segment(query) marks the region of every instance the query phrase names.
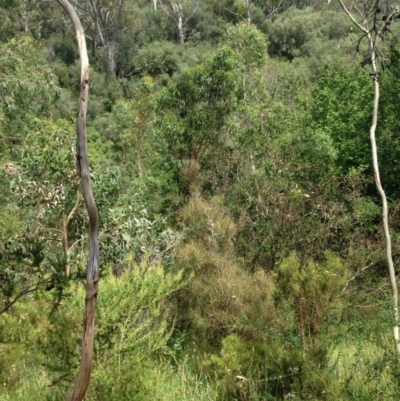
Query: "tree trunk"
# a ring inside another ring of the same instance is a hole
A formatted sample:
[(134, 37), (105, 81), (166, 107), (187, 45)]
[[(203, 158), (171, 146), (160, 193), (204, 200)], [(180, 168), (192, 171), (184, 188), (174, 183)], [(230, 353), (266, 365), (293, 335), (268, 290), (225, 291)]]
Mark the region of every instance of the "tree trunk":
[(179, 14), (178, 19), (177, 25), (178, 31), (179, 41), (182, 46), (184, 44), (184, 40), (183, 27), (182, 16), (180, 15)]
[(398, 322), (398, 291), (392, 255), (391, 235), (390, 234), (388, 219), (388, 209), (387, 198), (381, 184), (376, 141), (375, 135), (377, 124), (379, 100), (380, 96), (380, 87), (378, 79), (378, 74), (376, 64), (376, 55), (375, 44), (369, 33), (368, 37), (370, 48), (372, 75), (374, 83), (374, 97), (373, 116), (370, 131), (370, 139), (371, 147), (374, 178), (377, 190), (381, 198), (382, 204), (382, 215), (385, 238), (386, 246), (386, 254), (392, 291), (394, 319), (393, 334), (397, 352), (400, 354), (400, 342)]
[(106, 63), (107, 73), (112, 76), (116, 76), (116, 72), (115, 51), (115, 43), (107, 43), (105, 47), (105, 51)]
[(248, 26), (250, 26), (252, 21), (251, 20), (251, 15), (250, 4), (250, 0), (245, 0), (246, 5), (247, 17), (247, 21), (246, 21)]
[(139, 178), (142, 178), (142, 172), (141, 153), (141, 141), (142, 137), (141, 128), (139, 128), (139, 131), (136, 138), (137, 157), (137, 166)]
[(70, 274), (69, 253), (69, 249), (68, 230), (69, 224), (79, 205), (79, 189), (77, 189), (77, 197), (76, 202), (73, 208), (67, 216), (63, 212), (63, 244), (66, 261), (66, 267), (65, 265), (66, 274), (67, 278)]
[(28, 17), (28, 3), (27, 5), (28, 0), (24, 0), (23, 5), (22, 17), (23, 21), (24, 28), (24, 32), (27, 33), (29, 32)]
[(74, 387), (68, 398), (68, 401), (81, 401), (85, 395), (89, 382), (92, 367), (94, 335), (94, 328), (96, 304), (98, 291), (99, 271), (99, 265), (100, 261), (98, 239), (98, 224), (99, 218), (91, 187), (87, 148), (86, 129), (86, 119), (89, 85), (89, 64), (84, 33), (80, 20), (75, 10), (68, 0), (57, 0), (69, 16), (76, 32), (81, 62), (81, 80), (79, 100), (77, 116), (77, 142), (76, 157), (77, 161), (76, 172), (81, 179), (83, 194), (89, 218), (89, 256), (87, 269), (85, 306), (83, 324), (83, 332), (81, 348), (81, 359), (80, 370), (76, 379)]
[[(388, 209), (387, 198), (381, 184), (377, 152), (376, 137), (375, 135), (378, 121), (378, 112), (380, 92), (380, 87), (378, 78), (377, 59), (377, 44), (383, 39), (385, 32), (389, 32), (388, 25), (390, 22), (383, 22), (379, 29), (376, 25), (376, 14), (371, 27), (366, 19), (374, 13), (378, 13), (375, 3), (369, 3), (373, 10), (369, 9), (367, 3), (362, 24), (358, 22), (347, 8), (342, 0), (338, 0), (342, 8), (351, 20), (366, 37), (368, 41), (370, 61), (372, 71), (371, 75), (374, 85), (374, 97), (372, 123), (370, 129), (370, 138), (374, 178), (377, 190), (381, 198), (382, 204), (382, 216), (386, 247), (386, 255), (388, 266), (390, 280), (392, 288), (393, 312), (394, 323), (393, 328), (393, 336), (395, 343), (396, 352), (400, 357), (400, 336), (398, 323), (399, 319), (398, 308), (398, 291), (394, 266), (393, 264), (391, 238), (388, 221)], [(394, 14), (400, 11), (400, 7), (396, 6), (391, 9), (391, 15), (386, 19), (389, 21), (394, 17)]]

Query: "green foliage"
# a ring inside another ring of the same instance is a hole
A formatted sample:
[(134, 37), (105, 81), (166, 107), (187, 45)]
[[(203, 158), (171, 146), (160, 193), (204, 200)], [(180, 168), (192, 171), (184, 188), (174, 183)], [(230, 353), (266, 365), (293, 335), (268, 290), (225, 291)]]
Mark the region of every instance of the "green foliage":
[[(75, 342), (71, 350), (72, 339), (76, 336), (62, 337), (58, 334), (57, 342), (53, 342), (55, 338), (51, 336), (52, 325), (48, 318), (52, 305), (51, 296), (49, 292), (21, 300), (8, 314), (3, 314), (0, 323), (0, 377), (2, 388), (0, 395), (1, 400), (39, 400), (43, 399), (56, 400), (64, 399), (66, 389), (65, 385), (65, 378), (59, 382), (57, 387), (50, 386), (52, 379), (60, 376), (60, 366), (54, 363), (55, 359), (60, 358), (65, 373), (71, 366), (71, 359), (64, 359), (77, 346)], [(75, 326), (70, 324), (63, 327), (67, 330), (72, 332), (77, 329), (80, 325)]]
[(213, 368), (218, 378), (218, 386), (225, 391), (220, 393), (220, 399), (226, 401), (236, 399), (241, 401), (256, 400), (276, 400), (290, 398), (302, 399), (302, 393), (307, 397), (315, 397), (315, 399), (324, 399), (324, 393), (326, 389), (325, 375), (322, 369), (324, 357), (319, 349), (302, 349), (294, 338), (288, 335), (279, 337), (280, 336), (269, 326), (265, 332), (262, 340), (253, 338), (244, 340), (235, 334), (228, 335), (222, 342), (222, 346), (219, 354), (213, 354), (204, 364)]
[[(341, 171), (345, 174), (357, 172), (364, 172), (370, 176), (372, 172), (370, 157), (369, 131), (370, 127), (372, 112), (373, 86), (370, 77), (365, 73), (358, 69), (349, 70), (339, 66), (334, 68), (327, 68), (318, 76), (316, 85), (313, 92), (313, 99), (311, 113), (312, 122), (314, 130), (328, 136), (332, 139), (337, 150), (337, 157), (336, 162)], [(377, 139), (378, 155), (384, 188), (390, 194), (397, 194), (397, 186), (395, 177), (397, 176), (397, 164), (392, 162), (398, 159), (399, 145), (397, 137), (397, 122), (391, 116), (391, 109), (396, 91), (396, 83), (397, 65), (396, 61), (388, 68), (382, 72), (382, 95), (378, 120)]]
[[(331, 358), (331, 371), (335, 375), (338, 382), (333, 384), (333, 387), (339, 388), (339, 398), (335, 399), (373, 400), (379, 397), (383, 394), (389, 399), (394, 399), (398, 397), (400, 390), (396, 381), (397, 373), (396, 361), (389, 355), (385, 355), (385, 351), (375, 343), (367, 339), (361, 340), (355, 340), (337, 344), (332, 351)], [(338, 397), (337, 393), (329, 398), (333, 400), (333, 396)]]
[(107, 261), (111, 262), (115, 271), (118, 272), (125, 268), (123, 261), (127, 254), (131, 254), (135, 255), (135, 260), (141, 260), (146, 254), (152, 264), (156, 261), (163, 260), (166, 262), (171, 259), (171, 251), (180, 241), (180, 234), (170, 229), (165, 219), (156, 218), (150, 221), (148, 213), (144, 205), (132, 205), (128, 207), (120, 206), (110, 209), (105, 217), (104, 228), (105, 237), (101, 238), (102, 246), (107, 256)]
[[(187, 284), (187, 280), (182, 280), (182, 272), (167, 273), (160, 264), (149, 265), (145, 260), (140, 266), (134, 265), (127, 259), (127, 269), (118, 277), (112, 274), (103, 277), (99, 295), (95, 352), (95, 366), (92, 378), (92, 385), (86, 397), (90, 400), (122, 400), (140, 388), (140, 380), (146, 381), (145, 372), (155, 366), (151, 361), (155, 354), (163, 348), (171, 334), (175, 310), (170, 300), (171, 294)], [(2, 369), (0, 377), (5, 387), (9, 387), (1, 400), (7, 400), (7, 394), (13, 399), (38, 400), (45, 396), (49, 399), (60, 399), (60, 394), (66, 391), (65, 385), (71, 386), (79, 357), (79, 341), (82, 313), (82, 302), (86, 290), (82, 285), (74, 284), (54, 312), (50, 313), (52, 305), (48, 293), (39, 294), (33, 299), (19, 304), (13, 313), (5, 316), (0, 325), (0, 365)], [(36, 365), (37, 369), (35, 374), (25, 383), (24, 374), (28, 366)], [(16, 330), (17, 326), (22, 324), (23, 330)], [(69, 332), (69, 337), (59, 334)], [(141, 395), (146, 400), (146, 392)], [(53, 381), (49, 388), (45, 386)]]
[(17, 136), (21, 136), (20, 129), (24, 133), (30, 125), (30, 121), (32, 117), (42, 115), (46, 116), (50, 114), (51, 108), (58, 96), (58, 88), (57, 79), (40, 54), (40, 46), (32, 39), (27, 36), (23, 36), (18, 38), (13, 39), (8, 43), (0, 46), (0, 73), (1, 81), (0, 90), (4, 129)]
[(171, 156), (165, 160), (164, 170), (171, 171), (182, 192), (187, 194), (190, 190), (180, 175), (180, 170), (185, 164), (194, 165), (204, 162), (205, 155), (219, 143), (219, 131), (223, 125), (225, 116), (234, 106), (240, 94), (239, 81), (239, 76), (236, 69), (237, 65), (237, 55), (229, 47), (222, 47), (203, 65), (195, 68), (186, 70), (179, 79), (176, 85), (161, 92), (156, 106), (160, 116), (156, 121), (156, 125), (162, 137), (163, 151)]
[(294, 254), (281, 263), (277, 269), (278, 283), (283, 298), (290, 302), (295, 311), (298, 327), (303, 339), (304, 343), (316, 341), (325, 321), (329, 317), (330, 322), (333, 322), (336, 314), (336, 319), (340, 318), (340, 313), (344, 306), (342, 302), (342, 292), (349, 277), (349, 272), (347, 267), (340, 258), (327, 252), (326, 259), (323, 263), (310, 262), (305, 265), (301, 264)]
[[(253, 166), (250, 158), (238, 173), (236, 182), (232, 184), (225, 196), (233, 217), (239, 220), (235, 249), (244, 257), (250, 266), (261, 266), (266, 270), (274, 269), (276, 265), (292, 251), (299, 252), (302, 258), (320, 258), (322, 249), (336, 248), (337, 241), (344, 240), (337, 232), (335, 227), (347, 225), (346, 208), (332, 197), (328, 200), (325, 196), (335, 181), (326, 182), (326, 187), (320, 186), (307, 175), (316, 171), (309, 165), (299, 162), (300, 153), (293, 157), (291, 163), (283, 162), (281, 157), (276, 152), (276, 148), (270, 147), (268, 153), (263, 157), (263, 153), (256, 154), (257, 158), (253, 156)], [(326, 214), (331, 214), (330, 210), (335, 211), (333, 219), (329, 220), (325, 219)], [(297, 150), (292, 144), (289, 155), (293, 155), (292, 151)], [(317, 171), (320, 178), (321, 171)]]
[(203, 374), (197, 374), (192, 371), (188, 362), (185, 360), (175, 368), (169, 364), (163, 364), (159, 365), (150, 372), (146, 372), (146, 380), (148, 392), (147, 397), (143, 400), (172, 401), (190, 401), (194, 400), (205, 401), (215, 401), (218, 397), (218, 392), (209, 377)]
[[(188, 174), (191, 180), (196, 173), (196, 169), (205, 167), (211, 170), (211, 166), (207, 165), (223, 144), (222, 132), (226, 119), (243, 98), (243, 79), (250, 65), (260, 65), (265, 58), (266, 42), (262, 34), (255, 28), (242, 25), (229, 30), (227, 36), (227, 44), (218, 48), (209, 59), (200, 66), (185, 71), (178, 80), (175, 85), (161, 92), (157, 102), (157, 112), (161, 115), (156, 121), (156, 126), (162, 135), (164, 151), (172, 156), (165, 169), (173, 171), (174, 177), (183, 193), (188, 194), (190, 190), (185, 172), (192, 171)], [(196, 179), (191, 183), (193, 188), (201, 182)]]
[[(9, 201), (19, 222), (20, 229), (7, 239), (8, 244), (2, 250), (1, 267), (24, 260), (20, 269), (14, 268), (14, 275), (18, 274), (23, 289), (32, 286), (33, 282), (50, 281), (57, 280), (60, 284), (63, 280), (60, 274), (64, 271), (67, 256), (65, 247), (60, 246), (65, 240), (64, 235), (70, 234), (72, 240), (79, 238), (82, 232), (76, 225), (68, 227), (64, 233), (63, 224), (70, 213), (79, 199), (77, 194), (79, 187), (75, 174), (75, 163), (71, 138), (75, 128), (65, 121), (60, 120), (55, 123), (51, 120), (43, 120), (40, 127), (38, 123), (34, 131), (26, 136), (23, 148), (18, 152), (19, 163), (5, 163), (4, 170), (9, 183)], [(84, 219), (82, 209), (78, 208), (74, 213), (74, 221)], [(30, 265), (31, 269), (27, 271), (25, 264)], [(26, 279), (29, 284), (23, 284)]]
[(322, 12), (316, 12), (310, 7), (299, 9), (292, 7), (277, 17), (276, 21), (271, 25), (269, 30), (270, 48), (271, 55), (277, 55), (285, 57), (291, 60), (297, 57), (307, 57), (314, 56), (316, 51), (315, 47), (322, 41), (332, 40), (331, 44), (340, 42), (338, 41), (347, 36), (352, 30), (351, 22), (347, 19), (345, 15), (330, 11)]
[[(143, 160), (150, 160), (152, 150), (148, 143), (147, 136), (153, 125), (152, 121), (153, 115), (153, 106), (152, 104), (154, 96), (153, 92), (154, 82), (150, 76), (146, 76), (136, 82), (128, 84), (124, 88), (129, 100), (120, 100), (114, 105), (111, 113), (104, 119), (95, 122), (95, 126), (101, 133), (102, 138), (106, 140), (112, 149), (107, 149), (108, 155), (115, 155), (116, 162), (120, 163), (123, 162), (124, 172), (129, 181), (134, 176), (143, 176), (147, 166), (143, 165)], [(116, 131), (120, 132), (118, 136), (114, 135)]]
[(221, 340), (228, 330), (235, 329), (251, 335), (253, 328), (265, 325), (279, 326), (279, 318), (276, 313), (273, 300), (275, 290), (274, 285), (268, 276), (261, 270), (251, 273), (245, 270), (239, 261), (235, 258), (233, 241), (236, 231), (236, 227), (221, 203), (221, 199), (214, 198), (209, 202), (194, 196), (182, 211), (182, 222), (185, 234), (185, 240), (178, 248), (176, 256), (176, 264), (185, 268), (187, 274), (195, 273), (195, 277), (184, 291), (179, 295), (179, 305), (183, 328), (194, 328), (197, 336), (214, 346)]
[[(102, 72), (107, 63), (95, 23), (84, 18), (91, 66), (88, 111), (88, 142), (93, 190), (100, 214), (101, 274), (95, 345), (95, 362), (87, 400), (199, 401), (398, 399), (398, 364), (392, 356), (391, 309), (387, 302), (386, 264), (381, 239), (381, 214), (372, 185), (368, 133), (371, 116), (372, 86), (368, 73), (359, 68), (354, 50), (357, 37), (348, 19), (332, 5), (316, 0), (250, 2), (252, 25), (246, 26), (247, 10), (244, 0), (203, 1), (184, 25), (185, 44), (178, 46), (176, 27), (158, 3), (126, 1), (114, 36), (110, 27), (116, 21), (111, 8), (104, 33), (115, 44), (115, 76)], [(74, 172), (74, 126), (80, 69), (75, 40), (69, 25), (60, 23), (63, 10), (56, 3), (7, 0), (0, 5), (0, 163), (0, 309), (28, 290), (0, 319), (0, 400), (64, 400), (78, 370), (84, 291), (82, 284), (87, 256), (87, 221)], [(398, 118), (399, 66), (395, 40), (386, 42), (387, 61), (379, 77), (382, 91), (377, 136), (383, 183), (390, 196), (390, 215), (395, 258), (400, 248), (400, 209), (398, 203)], [(66, 216), (78, 205), (65, 232)], [(190, 16), (190, 7), (183, 3), (183, 16)], [(67, 265), (72, 273), (66, 278)]]
[(127, 396), (140, 387), (136, 377), (142, 363), (165, 345), (171, 333), (170, 329), (173, 317), (172, 305), (167, 302), (169, 296), (186, 284), (182, 279), (182, 273), (166, 274), (163, 267), (158, 264), (148, 266), (145, 260), (140, 266), (130, 265), (122, 275), (118, 277), (111, 275), (103, 281), (102, 294), (99, 298), (98, 328), (97, 333), (95, 370), (93, 377), (92, 388), (88, 395), (88, 399), (113, 399)]
[(47, 23), (42, 19), (46, 17), (46, 5), (38, 4), (33, 0), (3, 0), (0, 5), (0, 41), (5, 43), (18, 36), (22, 32), (26, 33), (30, 31), (34, 34), (40, 37), (40, 29)]
[(37, 130), (27, 135), (20, 156), (20, 162), (15, 166), (9, 165), (7, 173), (10, 179), (10, 187), (15, 197), (16, 203), (20, 205), (31, 206), (38, 202), (42, 209), (42, 214), (58, 209), (61, 213), (72, 208), (75, 202), (77, 183), (75, 176), (75, 167), (73, 138), (75, 129), (73, 125), (62, 120), (54, 121), (41, 121), (40, 127), (37, 120)]
[[(78, 266), (83, 262), (85, 248), (75, 246), (86, 236), (86, 229), (83, 225), (87, 220), (80, 195), (80, 186), (75, 173), (75, 163), (74, 126), (64, 120), (43, 120), (41, 126), (37, 120), (35, 130), (26, 136), (23, 147), (17, 152), (19, 163), (5, 163), (3, 170), (8, 181), (8, 202), (15, 215), (15, 228), (12, 235), (4, 237), (4, 246), (0, 247), (2, 256), (0, 260), (0, 270), (8, 284), (13, 276), (15, 284), (10, 294), (10, 285), (6, 284), (8, 296), (17, 294), (27, 288), (34, 288), (34, 283), (41, 283), (40, 288), (47, 286), (49, 281), (57, 281), (60, 285), (63, 280), (61, 273), (66, 270), (68, 261)], [(103, 155), (99, 154), (103, 149), (97, 146), (98, 158), (93, 157), (92, 176), (97, 205), (103, 218), (103, 228), (111, 219), (109, 209), (114, 200), (119, 183), (118, 171), (110, 166), (103, 170), (99, 164)], [(111, 255), (103, 259), (111, 260)], [(66, 217), (72, 212), (70, 220)], [(25, 270), (30, 264), (31, 270)], [(5, 226), (4, 233), (8, 232)]]
[[(360, 172), (367, 169), (370, 164), (369, 145), (368, 133), (372, 110), (371, 105), (373, 93), (372, 85), (367, 75), (358, 69), (348, 71), (339, 66), (334, 68), (327, 68), (319, 75), (316, 87), (313, 92), (313, 100), (311, 116), (315, 130), (326, 132), (333, 140), (337, 148), (337, 163), (345, 174), (353, 168)], [(357, 102), (354, 101), (357, 96)]]
[(389, 194), (398, 197), (398, 192), (397, 177), (399, 172), (397, 160), (400, 160), (400, 144), (397, 133), (399, 128), (399, 121), (395, 116), (396, 114), (393, 106), (398, 92), (400, 72), (400, 58), (398, 53), (394, 52), (388, 67), (383, 70), (380, 78), (381, 86), (381, 93), (377, 135), (378, 145), (378, 155), (381, 166), (381, 175), (382, 185)]
[(236, 335), (232, 334), (222, 339), (222, 345), (220, 355), (211, 355), (209, 363), (213, 368), (221, 380), (220, 384), (224, 391), (224, 399), (232, 398), (243, 400), (252, 399), (251, 394), (255, 394), (257, 391), (256, 377), (261, 373), (259, 369), (264, 363), (261, 343), (257, 345), (259, 349), (255, 350), (253, 341), (251, 348)]
[[(0, 28), (1, 35), (0, 37), (2, 43), (6, 41), (15, 34), (14, 28), (15, 20), (15, 10), (14, 12), (15, 2), (13, 1), (8, 2), (8, 4), (4, 5), (0, 8), (0, 19), (1, 23)], [(14, 16), (14, 18), (10, 18), (10, 16)]]
[(230, 27), (227, 31), (226, 38), (226, 43), (241, 54), (246, 65), (254, 64), (260, 66), (264, 64), (267, 50), (267, 44), (266, 39), (262, 33), (255, 27), (243, 23), (234, 27)]
[(2, 296), (2, 306), (6, 306), (22, 295), (47, 286), (55, 286), (60, 290), (65, 280), (64, 273), (66, 261), (65, 251), (60, 246), (63, 236), (63, 220), (70, 212), (76, 202), (77, 183), (75, 178), (73, 157), (70, 147), (69, 135), (71, 134), (71, 125), (61, 121), (56, 125), (50, 120), (25, 138), (26, 148), (20, 149), (19, 155), (20, 163), (5, 163), (2, 170), (8, 182), (6, 192), (8, 199), (3, 213), (11, 213), (8, 218), (2, 218), (0, 233), (1, 237), (0, 255), (0, 292)]

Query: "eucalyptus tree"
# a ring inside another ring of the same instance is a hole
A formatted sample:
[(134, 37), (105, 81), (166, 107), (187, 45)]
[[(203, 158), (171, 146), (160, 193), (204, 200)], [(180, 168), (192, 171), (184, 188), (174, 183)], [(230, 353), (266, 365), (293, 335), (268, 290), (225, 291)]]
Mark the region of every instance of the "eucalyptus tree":
[(75, 8), (81, 20), (92, 39), (94, 51), (102, 49), (104, 53), (105, 67), (106, 71), (111, 75), (116, 75), (117, 67), (116, 58), (118, 51), (118, 37), (122, 28), (122, 24), (123, 14), (126, 10), (127, 0), (118, 0), (107, 2), (100, 0), (72, 0), (71, 2)]
[[(59, 89), (56, 77), (42, 56), (42, 48), (30, 37), (23, 35), (11, 39), (8, 43), (0, 44), (0, 195), (0, 314), (10, 309), (15, 302), (25, 295), (46, 287), (60, 278), (58, 268), (45, 261), (45, 249), (52, 248), (52, 238), (45, 238), (37, 233), (42, 230), (39, 213), (30, 205), (22, 205), (24, 199), (15, 192), (20, 185), (22, 153), (28, 137), (41, 132), (49, 133), (47, 120), (59, 96)], [(25, 180), (22, 184), (24, 188), (24, 195), (39, 189), (32, 180)]]
[(13, 0), (2, 1), (0, 5), (0, 40), (5, 41), (9, 40), (16, 34), (20, 32), (29, 33), (27, 32), (35, 31), (40, 37), (40, 31), (44, 21), (40, 12), (41, 5), (39, 1), (35, 0), (23, 0), (19, 1)]
[(379, 63), (381, 56), (384, 56), (384, 40), (390, 32), (391, 25), (395, 18), (400, 17), (400, 3), (387, 0), (374, 0), (354, 1), (348, 2), (348, 6), (343, 0), (338, 0), (339, 4), (352, 22), (358, 29), (362, 35), (359, 42), (366, 38), (368, 46), (368, 63), (370, 66), (370, 76), (372, 80), (374, 89), (374, 95), (372, 117), (372, 121), (369, 133), (371, 149), (374, 181), (382, 202), (382, 215), (386, 247), (386, 254), (392, 291), (394, 324), (393, 325), (393, 335), (397, 352), (400, 355), (400, 340), (399, 323), (398, 300), (398, 290), (394, 265), (392, 255), (392, 244), (388, 219), (388, 204), (386, 195), (381, 183), (381, 178), (380, 174), (376, 140), (376, 132), (378, 121), (378, 112), (380, 96), (380, 83), (379, 79), (380, 65)]
[(91, 188), (86, 132), (86, 117), (89, 89), (89, 62), (88, 58), (84, 31), (79, 18), (74, 8), (68, 0), (56, 0), (64, 9), (70, 18), (75, 30), (77, 38), (81, 62), (81, 78), (79, 99), (77, 115), (76, 175), (81, 179), (83, 194), (89, 218), (89, 255), (86, 280), (86, 286), (85, 309), (83, 323), (83, 333), (81, 351), (81, 361), (80, 370), (73, 389), (68, 399), (70, 401), (79, 401), (83, 399), (89, 382), (92, 366), (93, 354), (95, 313), (97, 300), (99, 276), (99, 267), (100, 261), (98, 239), (99, 216)]
[(161, 6), (165, 13), (168, 17), (175, 25), (177, 30), (179, 43), (184, 45), (185, 39), (184, 27), (189, 20), (193, 17), (197, 10), (200, 4), (200, 0), (195, 0), (188, 2), (164, 1), (160, 1)]
[(163, 150), (159, 153), (168, 156), (163, 159), (163, 174), (169, 173), (171, 188), (185, 196), (206, 187), (211, 191), (215, 189), (215, 164), (223, 159), (223, 154), (228, 157), (229, 140), (224, 129), (228, 117), (244, 99), (249, 71), (255, 66), (263, 65), (267, 46), (265, 37), (256, 27), (240, 24), (229, 29), (225, 38), (225, 44), (218, 47), (203, 64), (185, 70), (174, 85), (161, 91), (156, 102), (156, 117), (153, 123), (157, 133), (158, 146)]
[(285, 0), (267, 0), (263, 1), (257, 0), (244, 0), (244, 2), (233, 2), (229, 0), (212, 0), (215, 6), (214, 11), (223, 16), (231, 22), (237, 22), (241, 21), (246, 23), (248, 26), (254, 23), (257, 25), (266, 19), (272, 19), (272, 17), (286, 8), (294, 4), (286, 4)]

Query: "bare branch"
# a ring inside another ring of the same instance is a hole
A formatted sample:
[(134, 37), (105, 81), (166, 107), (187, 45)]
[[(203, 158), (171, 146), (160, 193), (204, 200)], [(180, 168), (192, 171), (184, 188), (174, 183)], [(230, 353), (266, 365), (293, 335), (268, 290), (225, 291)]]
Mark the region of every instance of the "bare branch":
[(373, 265), (372, 263), (366, 266), (365, 266), (357, 271), (355, 275), (348, 280), (347, 281), (346, 286), (343, 288), (342, 293), (346, 292), (347, 289), (351, 281), (355, 280), (358, 276), (359, 276), (366, 270)]
[(357, 22), (353, 15), (351, 13), (347, 8), (343, 2), (342, 0), (338, 0), (338, 1), (343, 9), (350, 19), (360, 30), (366, 34), (367, 34), (369, 33), (368, 29), (367, 29)]
[(44, 280), (40, 280), (35, 283), (28, 286), (23, 289), (15, 296), (13, 300), (11, 300), (5, 301), (5, 306), (1, 309), (0, 310), (0, 316), (3, 312), (4, 313), (10, 309), (18, 300), (24, 296), (29, 294), (35, 292), (44, 287), (52, 282), (52, 278), (49, 278)]
[(196, 5), (196, 6), (191, 15), (188, 17), (186, 19), (183, 23), (182, 25), (184, 26), (190, 18), (194, 17), (193, 16), (196, 12), (199, 6), (199, 2), (197, 0)]

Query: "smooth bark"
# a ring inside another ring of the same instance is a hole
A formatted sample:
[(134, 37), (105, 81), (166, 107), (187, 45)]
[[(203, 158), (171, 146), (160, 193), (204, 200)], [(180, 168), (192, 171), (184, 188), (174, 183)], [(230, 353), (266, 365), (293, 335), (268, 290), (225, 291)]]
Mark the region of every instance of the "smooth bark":
[(376, 50), (370, 34), (367, 35), (370, 43), (371, 64), (373, 73), (372, 74), (374, 84), (374, 99), (373, 116), (370, 131), (370, 138), (374, 176), (374, 178), (377, 189), (382, 201), (382, 215), (385, 238), (386, 246), (386, 254), (392, 291), (393, 307), (394, 318), (393, 335), (395, 342), (397, 351), (400, 355), (400, 342), (398, 320), (398, 291), (392, 255), (391, 235), (390, 234), (388, 219), (388, 205), (386, 195), (381, 184), (376, 142), (376, 131), (378, 115), (378, 111), (380, 92), (380, 87), (378, 79), (378, 74), (376, 64)]
[(252, 22), (250, 6), (251, 5), (250, 0), (245, 0), (247, 15), (247, 19), (246, 21), (248, 26), (250, 26)]
[(185, 19), (183, 17), (183, 8), (182, 3), (175, 2), (171, 2), (170, 5), (164, 3), (160, 0), (161, 6), (166, 14), (175, 24), (177, 29), (179, 42), (182, 46), (185, 42), (185, 37), (183, 29), (189, 19), (193, 17), (197, 10), (199, 6), (199, 1), (195, 0), (195, 7), (190, 15)]
[[(400, 342), (398, 320), (399, 322), (398, 303), (398, 290), (395, 272), (392, 255), (392, 247), (388, 219), (388, 207), (387, 198), (381, 183), (376, 141), (376, 131), (378, 120), (378, 113), (380, 93), (380, 89), (377, 62), (377, 44), (382, 40), (383, 36), (387, 30), (389, 22), (384, 22), (378, 30), (374, 25), (370, 30), (367, 20), (367, 16), (364, 16), (364, 21), (360, 24), (347, 8), (342, 0), (338, 0), (341, 6), (350, 19), (365, 35), (368, 41), (369, 48), (370, 62), (372, 73), (370, 74), (373, 80), (374, 88), (374, 97), (372, 123), (370, 129), (370, 138), (372, 158), (373, 171), (376, 187), (382, 202), (382, 216), (386, 247), (386, 254), (392, 291), (393, 313), (394, 322), (393, 327), (393, 334), (396, 350), (400, 356)], [(399, 10), (396, 6), (392, 11), (391, 15), (388, 16), (387, 21), (390, 21)]]
[(81, 61), (81, 77), (80, 92), (77, 115), (77, 127), (76, 172), (81, 181), (84, 198), (89, 218), (89, 256), (87, 269), (85, 306), (83, 324), (83, 332), (81, 348), (81, 359), (80, 370), (76, 379), (74, 387), (68, 398), (68, 401), (81, 401), (85, 395), (89, 382), (92, 368), (94, 335), (94, 328), (99, 276), (99, 263), (98, 224), (99, 218), (91, 187), (87, 148), (86, 129), (86, 119), (89, 85), (89, 64), (84, 33), (80, 20), (75, 10), (68, 0), (57, 0), (70, 17), (76, 33)]
[(106, 3), (99, 0), (70, 0), (71, 4), (79, 11), (83, 24), (92, 31), (94, 46), (94, 51), (97, 52), (97, 46), (101, 47), (104, 54), (105, 67), (108, 74), (115, 76), (117, 73), (117, 62), (116, 58), (118, 51), (118, 43), (117, 39), (120, 32), (120, 27), (126, 0), (116, 0)]

